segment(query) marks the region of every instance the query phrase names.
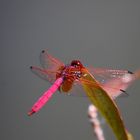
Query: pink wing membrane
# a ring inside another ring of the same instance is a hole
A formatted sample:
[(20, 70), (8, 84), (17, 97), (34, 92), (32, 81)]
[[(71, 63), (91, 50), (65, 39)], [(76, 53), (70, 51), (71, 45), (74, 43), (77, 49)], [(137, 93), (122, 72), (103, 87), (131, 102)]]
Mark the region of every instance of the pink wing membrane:
[[(95, 76), (97, 80), (99, 79), (100, 84), (101, 82), (101, 87), (114, 99), (123, 93), (129, 86), (132, 82), (138, 78), (138, 76), (136, 76), (136, 73), (133, 73), (129, 71), (123, 70), (113, 70), (107, 69), (93, 68), (91, 69), (90, 67), (89, 71)], [(137, 75), (139, 75), (138, 73)]]
[(102, 83), (108, 82), (106, 81), (112, 79), (116, 78), (120, 78), (124, 75), (128, 73), (133, 73), (126, 70), (116, 70), (101, 68), (97, 68), (89, 67), (91, 68), (87, 68), (92, 75), (94, 75), (95, 78)]
[(60, 60), (53, 57), (46, 51), (48, 50), (43, 50), (40, 55), (40, 62), (43, 68), (46, 69), (47, 69), (51, 71), (55, 71), (62, 66), (64, 66), (64, 63), (60, 61)]
[[(122, 78), (117, 78), (109, 80), (105, 83), (100, 85), (102, 86), (101, 87), (106, 91), (107, 91), (108, 94), (113, 98), (115, 98), (119, 96), (120, 94), (121, 96), (121, 93), (125, 92), (125, 91), (132, 82), (133, 80), (134, 82), (134, 76), (129, 74), (124, 75)], [(111, 89), (110, 87), (111, 85)]]
[(46, 50), (43, 50), (40, 55), (40, 62), (42, 66), (42, 68), (34, 66), (31, 66), (31, 71), (41, 78), (50, 82), (51, 83), (53, 83), (56, 79), (56, 75), (58, 71), (59, 73), (59, 69), (63, 66), (65, 65), (60, 61), (57, 59), (53, 57), (49, 54), (48, 53)]
[(49, 71), (49, 70), (34, 66), (31, 66), (30, 68), (33, 73), (40, 77), (40, 78), (50, 82), (51, 83), (55, 82), (56, 78), (56, 70), (55, 72), (51, 71)]

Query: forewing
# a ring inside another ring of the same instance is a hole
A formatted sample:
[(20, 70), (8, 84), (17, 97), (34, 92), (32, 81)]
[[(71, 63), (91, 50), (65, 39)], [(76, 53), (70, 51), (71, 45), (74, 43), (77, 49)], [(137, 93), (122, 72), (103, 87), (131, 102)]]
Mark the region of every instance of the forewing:
[(134, 74), (132, 72), (125, 70), (116, 70), (106, 69), (94, 68), (90, 68), (89, 70), (90, 72), (100, 84), (101, 87), (107, 92), (109, 96), (113, 98), (113, 99), (120, 95), (122, 94), (120, 93), (125, 93), (125, 91), (133, 80), (134, 80)]
[(60, 72), (62, 67), (64, 67), (64, 64), (60, 61), (57, 59), (53, 57), (49, 54), (48, 53), (46, 50), (43, 50), (40, 55), (40, 62), (43, 68), (32, 66), (31, 67), (31, 71), (37, 75), (41, 78), (48, 81), (52, 83), (56, 80), (56, 74)]
[(43, 50), (40, 55), (40, 62), (43, 68), (51, 71), (56, 71), (61, 67), (65, 65), (59, 60), (50, 55), (47, 51), (48, 50)]
[(99, 68), (95, 68), (91, 67), (86, 69), (88, 69), (88, 70), (96, 79), (97, 80), (101, 83), (105, 83), (109, 81), (108, 80), (110, 81), (112, 79), (121, 78), (126, 74), (132, 74), (132, 72), (125, 70), (115, 70), (111, 69)]
[(56, 79), (56, 72), (50, 71), (46, 69), (43, 69), (39, 67), (33, 66), (30, 67), (30, 68), (32, 72), (38, 76), (42, 79), (49, 81), (51, 83), (53, 83)]

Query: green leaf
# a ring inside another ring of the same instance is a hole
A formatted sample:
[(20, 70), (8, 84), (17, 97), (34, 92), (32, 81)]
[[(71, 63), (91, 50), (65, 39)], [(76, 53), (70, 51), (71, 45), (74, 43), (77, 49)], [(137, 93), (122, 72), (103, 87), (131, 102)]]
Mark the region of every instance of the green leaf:
[[(83, 70), (84, 80), (86, 80), (90, 81), (90, 84), (81, 81), (82, 83), (82, 85), (87, 95), (91, 101), (97, 108), (99, 111), (105, 118), (109, 125), (110, 125), (118, 140), (131, 140), (125, 128), (123, 121), (121, 117), (118, 109), (116, 104), (115, 103), (109, 96), (105, 90), (103, 90), (94, 78), (87, 70)], [(97, 84), (97, 86), (91, 86), (93, 85), (91, 84), (95, 85), (96, 82)]]

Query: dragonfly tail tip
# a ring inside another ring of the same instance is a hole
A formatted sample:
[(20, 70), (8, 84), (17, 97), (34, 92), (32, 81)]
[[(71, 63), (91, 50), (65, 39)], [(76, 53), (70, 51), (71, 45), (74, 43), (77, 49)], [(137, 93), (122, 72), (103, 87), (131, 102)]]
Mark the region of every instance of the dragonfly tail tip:
[(32, 110), (28, 112), (28, 116), (30, 116), (34, 114), (35, 112), (36, 111)]

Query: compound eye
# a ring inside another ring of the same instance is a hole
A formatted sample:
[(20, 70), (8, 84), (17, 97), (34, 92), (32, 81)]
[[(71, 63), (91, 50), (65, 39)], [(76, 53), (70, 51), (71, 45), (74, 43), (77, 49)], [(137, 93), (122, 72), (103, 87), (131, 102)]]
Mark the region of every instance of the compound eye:
[(77, 61), (73, 60), (71, 63), (71, 66), (77, 66)]
[(78, 67), (78, 66), (83, 67), (83, 66), (79, 60), (74, 60), (71, 62), (71, 66)]

